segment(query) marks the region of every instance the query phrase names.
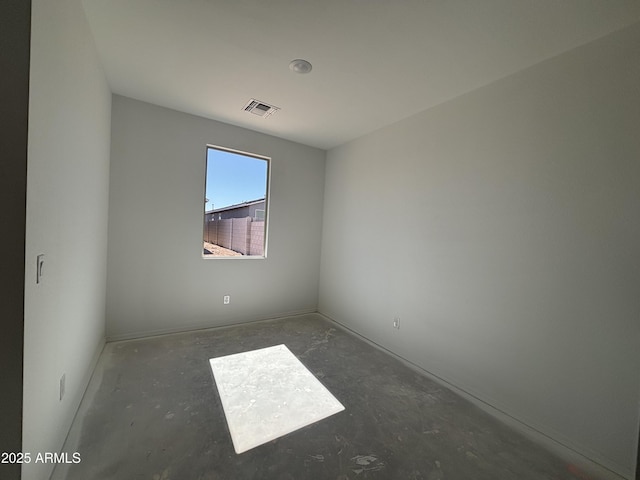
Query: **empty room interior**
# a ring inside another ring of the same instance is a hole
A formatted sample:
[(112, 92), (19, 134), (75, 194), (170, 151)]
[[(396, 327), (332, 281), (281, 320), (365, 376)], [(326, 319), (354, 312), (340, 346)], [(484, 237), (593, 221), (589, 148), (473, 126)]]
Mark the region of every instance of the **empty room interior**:
[[(23, 458), (3, 457), (0, 478), (29, 480), (70, 479), (448, 479), (637, 479), (640, 411), (640, 2), (629, 0), (374, 0), (280, 1), (32, 0), (6, 14), (22, 44), (25, 77), (14, 92), (28, 91), (19, 117), (26, 133), (11, 161), (27, 174), (3, 179), (4, 196), (13, 191), (24, 254), (10, 255), (2, 281), (18, 287), (3, 343), (3, 369), (13, 385), (4, 392), (3, 441)], [(318, 392), (299, 402), (294, 391), (312, 392), (312, 387), (287, 387), (276, 419), (296, 425), (255, 442), (262, 419), (247, 422), (251, 438), (245, 452), (232, 413), (241, 404), (223, 386), (225, 373), (256, 398), (277, 396), (240, 380), (247, 371), (274, 376), (270, 384), (308, 380)], [(257, 162), (264, 171), (261, 193), (223, 204), (207, 189), (215, 154), (236, 154)], [(253, 206), (248, 222), (259, 227), (256, 254), (218, 240), (231, 212)], [(314, 418), (298, 426), (296, 415), (308, 412)]]

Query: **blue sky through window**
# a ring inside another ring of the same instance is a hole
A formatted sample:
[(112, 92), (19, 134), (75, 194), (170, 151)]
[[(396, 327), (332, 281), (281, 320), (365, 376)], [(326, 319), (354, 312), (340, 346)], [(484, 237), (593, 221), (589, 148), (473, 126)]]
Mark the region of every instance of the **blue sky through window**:
[(264, 198), (266, 193), (268, 161), (240, 154), (219, 150), (212, 148), (207, 148), (207, 167), (205, 196), (208, 200), (205, 205), (205, 211), (237, 204), (248, 201)]

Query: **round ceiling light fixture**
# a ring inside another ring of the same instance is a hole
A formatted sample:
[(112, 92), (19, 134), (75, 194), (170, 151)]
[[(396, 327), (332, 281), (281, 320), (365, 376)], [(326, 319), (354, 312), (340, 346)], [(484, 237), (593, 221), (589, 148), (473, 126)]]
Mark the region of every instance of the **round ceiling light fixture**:
[(312, 69), (311, 63), (303, 59), (295, 59), (290, 62), (289, 67), (294, 72), (301, 74), (305, 74), (309, 73)]

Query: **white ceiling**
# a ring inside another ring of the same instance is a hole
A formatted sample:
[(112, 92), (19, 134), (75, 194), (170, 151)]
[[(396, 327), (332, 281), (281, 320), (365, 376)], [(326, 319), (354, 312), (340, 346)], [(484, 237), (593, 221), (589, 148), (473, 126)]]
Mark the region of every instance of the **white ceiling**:
[[(455, 97), (640, 20), (640, 1), (632, 0), (82, 0), (113, 93), (256, 130), (324, 149), (331, 148)], [(243, 111), (243, 106), (253, 97), (283, 109), (266, 119)], [(313, 71), (305, 76), (293, 73), (287, 66), (295, 58), (305, 58), (313, 64)]]

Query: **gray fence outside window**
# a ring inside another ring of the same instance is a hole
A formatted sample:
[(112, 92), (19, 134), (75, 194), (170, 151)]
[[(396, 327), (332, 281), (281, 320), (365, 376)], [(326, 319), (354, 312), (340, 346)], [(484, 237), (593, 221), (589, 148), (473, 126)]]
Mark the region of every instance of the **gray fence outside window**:
[(255, 220), (251, 217), (235, 218), (216, 220), (208, 217), (204, 227), (204, 241), (210, 243), (235, 251), (244, 255), (249, 255), (264, 256), (264, 239), (265, 221)]

